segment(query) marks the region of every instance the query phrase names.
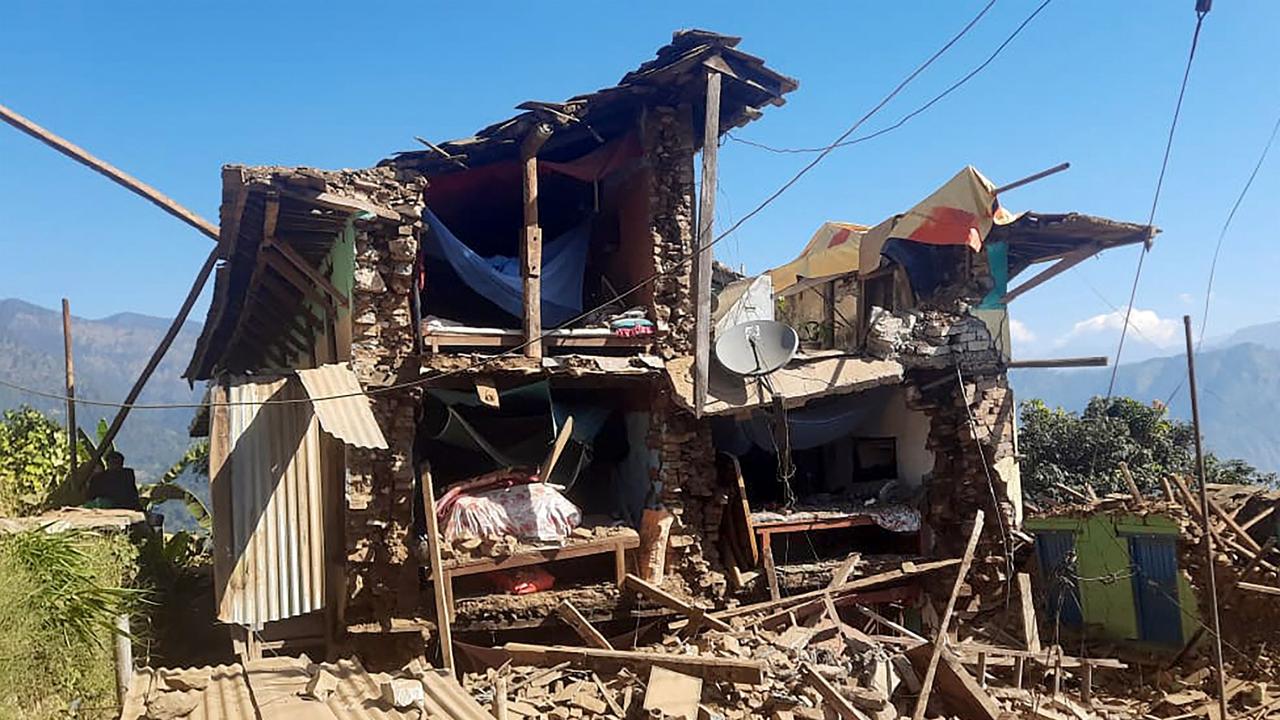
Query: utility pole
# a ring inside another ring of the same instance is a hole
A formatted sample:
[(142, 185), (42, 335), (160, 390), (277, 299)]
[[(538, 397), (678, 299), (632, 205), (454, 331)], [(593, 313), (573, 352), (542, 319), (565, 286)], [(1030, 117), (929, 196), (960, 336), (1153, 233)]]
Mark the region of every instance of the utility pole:
[(62, 298), (62, 316), (64, 341), (65, 382), (67, 401), (67, 420), (68, 444), (70, 455), (70, 464), (69, 477), (74, 477), (76, 473), (78, 456), (77, 447), (77, 430), (75, 396), (75, 387), (73, 357), (73, 347), (71, 327), (71, 317), (68, 298)]
[(1220, 718), (1227, 720), (1228, 716), (1218, 597), (1216, 583), (1215, 556), (1212, 530), (1210, 524), (1212, 516), (1207, 493), (1200, 419), (1198, 405), (1191, 320), (1190, 315), (1183, 315), (1187, 358), (1189, 387), (1195, 440), (1196, 464), (1199, 483), (1199, 497), (1201, 508), (1201, 517), (1204, 524), (1204, 542), (1211, 606), (1217, 675)]

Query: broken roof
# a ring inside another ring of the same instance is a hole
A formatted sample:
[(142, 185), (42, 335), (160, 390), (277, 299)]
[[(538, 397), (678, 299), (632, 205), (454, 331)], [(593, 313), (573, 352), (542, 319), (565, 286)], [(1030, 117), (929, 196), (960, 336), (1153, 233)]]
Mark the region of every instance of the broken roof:
[(400, 152), (379, 164), (408, 168), (433, 176), (518, 157), (520, 143), (534, 125), (546, 122), (558, 128), (538, 155), (553, 160), (577, 157), (632, 129), (643, 107), (688, 102), (694, 105), (695, 117), (700, 117), (705, 85), (703, 67), (719, 72), (726, 78), (721, 91), (720, 132), (744, 125), (760, 116), (763, 106), (784, 104), (784, 95), (798, 88), (798, 82), (767, 67), (762, 59), (737, 49), (740, 38), (697, 29), (676, 31), (670, 43), (658, 49), (656, 57), (624, 75), (617, 85), (574, 97), (560, 103), (529, 101), (516, 106), (524, 112), (478, 131), (474, 136), (440, 143), (429, 149)]

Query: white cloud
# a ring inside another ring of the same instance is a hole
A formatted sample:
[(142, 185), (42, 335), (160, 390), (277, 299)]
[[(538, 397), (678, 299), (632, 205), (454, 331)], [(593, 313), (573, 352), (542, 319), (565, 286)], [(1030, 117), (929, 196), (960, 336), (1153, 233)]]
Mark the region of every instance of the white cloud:
[[(1175, 344), (1180, 334), (1180, 324), (1174, 319), (1162, 318), (1154, 311), (1135, 308), (1130, 317), (1130, 331), (1128, 338), (1160, 347), (1166, 347)], [(1117, 311), (1110, 313), (1097, 315), (1074, 324), (1070, 332), (1058, 341), (1057, 345), (1061, 346), (1073, 341), (1100, 336), (1117, 336), (1124, 324), (1124, 311)]]
[(1183, 292), (1178, 295), (1178, 298), (1181, 303), (1188, 305), (1194, 304), (1195, 299), (1193, 295), (1189, 293)]
[(1010, 335), (1013, 342), (1020, 343), (1030, 343), (1036, 341), (1036, 335), (1023, 323), (1016, 319), (1010, 319)]

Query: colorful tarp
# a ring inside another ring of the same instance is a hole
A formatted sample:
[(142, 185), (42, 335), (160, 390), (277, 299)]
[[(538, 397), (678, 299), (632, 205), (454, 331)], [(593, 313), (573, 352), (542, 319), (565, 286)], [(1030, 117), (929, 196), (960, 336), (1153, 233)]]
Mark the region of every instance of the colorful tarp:
[(783, 266), (769, 271), (775, 294), (780, 294), (803, 279), (821, 278), (848, 273), (858, 269), (860, 241), (868, 226), (842, 222), (827, 222), (822, 225), (807, 244), (799, 257)]

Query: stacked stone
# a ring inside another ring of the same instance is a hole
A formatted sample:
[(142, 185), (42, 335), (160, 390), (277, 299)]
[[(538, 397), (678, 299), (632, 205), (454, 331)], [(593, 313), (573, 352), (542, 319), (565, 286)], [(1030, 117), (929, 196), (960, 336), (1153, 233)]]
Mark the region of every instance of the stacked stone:
[(660, 502), (674, 515), (667, 565), (672, 574), (678, 574), (693, 592), (713, 598), (722, 598), (728, 585), (724, 574), (715, 569), (720, 566), (719, 554), (715, 544), (707, 539), (716, 536), (726, 497), (717, 486), (714, 462), (715, 452), (708, 423), (698, 422), (691, 414), (679, 409), (666, 397), (657, 400), (653, 411), (649, 440), (650, 448), (656, 451), (658, 462), (655, 479), (661, 486)]
[(695, 319), (692, 290), (692, 254), (695, 236), (694, 217), (695, 188), (694, 179), (694, 145), (689, 108), (656, 108), (647, 115), (643, 133), (644, 149), (650, 168), (650, 231), (655, 270), (660, 274), (653, 284), (653, 295), (659, 326), (665, 330), (658, 350), (665, 359), (692, 352)]
[[(352, 309), (352, 365), (363, 387), (372, 390), (394, 383), (414, 354), (415, 338), (411, 309), (415, 262), (422, 225), (424, 179), (400, 174), (386, 167), (367, 170), (324, 173), (325, 192), (395, 212), (397, 221), (369, 213), (357, 214), (353, 221), (355, 232), (355, 265)], [(407, 560), (407, 540), (412, 526), (413, 484), (412, 452), (418, 391), (412, 388), (370, 395), (371, 407), (391, 449), (384, 451), (349, 448), (347, 456), (346, 529), (349, 620), (373, 619), (392, 613), (397, 606), (414, 599), (396, 591)]]
[(935, 309), (914, 309), (893, 313), (881, 311), (874, 316), (869, 328), (866, 343), (867, 352), (875, 357), (896, 359), (910, 369), (945, 369), (959, 364), (963, 372), (988, 372), (996, 369), (1000, 361), (1000, 354), (994, 343), (990, 330), (982, 319), (960, 312), (951, 312)]

